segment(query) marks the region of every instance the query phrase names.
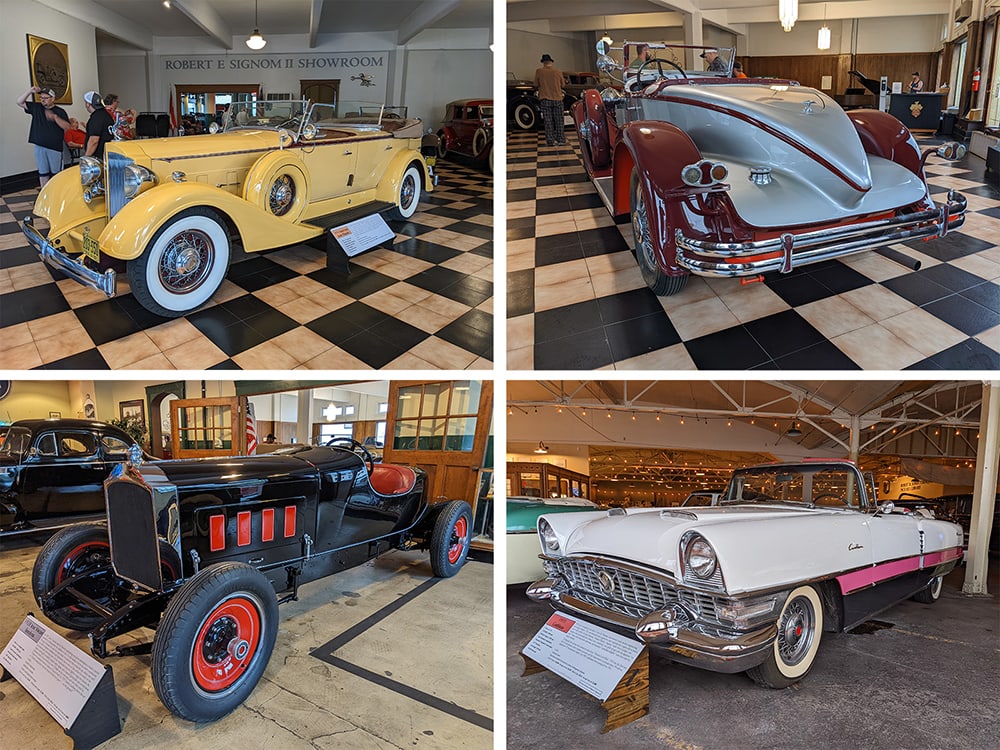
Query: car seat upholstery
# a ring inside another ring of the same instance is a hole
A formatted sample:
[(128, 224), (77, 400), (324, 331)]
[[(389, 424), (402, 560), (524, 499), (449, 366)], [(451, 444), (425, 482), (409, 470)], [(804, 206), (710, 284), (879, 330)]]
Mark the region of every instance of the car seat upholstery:
[(412, 490), (416, 480), (416, 474), (411, 468), (404, 466), (391, 464), (375, 463), (369, 476), (372, 488), (381, 495), (396, 495), (403, 494)]

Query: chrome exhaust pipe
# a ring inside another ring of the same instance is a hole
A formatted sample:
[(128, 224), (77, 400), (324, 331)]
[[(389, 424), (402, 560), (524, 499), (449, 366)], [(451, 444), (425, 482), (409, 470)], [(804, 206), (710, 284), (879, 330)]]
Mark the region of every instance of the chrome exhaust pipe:
[(887, 258), (896, 262), (913, 271), (918, 271), (921, 267), (921, 261), (912, 258), (900, 252), (889, 247), (877, 248), (873, 251)]

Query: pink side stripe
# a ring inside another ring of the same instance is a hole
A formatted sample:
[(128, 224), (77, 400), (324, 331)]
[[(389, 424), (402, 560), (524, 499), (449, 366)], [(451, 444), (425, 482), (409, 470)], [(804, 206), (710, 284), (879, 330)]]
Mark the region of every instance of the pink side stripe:
[[(921, 569), (920, 561), (922, 556), (916, 556), (898, 560), (851, 572), (837, 577), (842, 594), (847, 594), (892, 578)], [(962, 548), (953, 548), (946, 550), (927, 554), (923, 556), (924, 561), (923, 570), (960, 557), (962, 553)]]

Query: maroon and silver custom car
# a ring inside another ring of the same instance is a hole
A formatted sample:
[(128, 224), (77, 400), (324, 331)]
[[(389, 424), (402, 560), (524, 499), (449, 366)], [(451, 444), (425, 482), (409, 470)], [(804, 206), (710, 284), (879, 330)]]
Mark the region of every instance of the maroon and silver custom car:
[(432, 572), (439, 577), (456, 575), (467, 558), (472, 521), (470, 505), (460, 500), (428, 505), (424, 473), (418, 468), (374, 462), (361, 444), (347, 439), (346, 446), (298, 446), (285, 453), (264, 456), (178, 460), (140, 465), (137, 455), (106, 482), (107, 522), (71, 525), (54, 535), (39, 552), (32, 573), (32, 591), (45, 616), (63, 627), (89, 633), (93, 654), (105, 658), (110, 640), (143, 627), (155, 629), (154, 639), (141, 645), (116, 648), (115, 655), (151, 653), (152, 683), (159, 698), (173, 714), (195, 722), (213, 721), (232, 711), (250, 695), (266, 668), (278, 631), (278, 604), (297, 599), (299, 585), (365, 562), (394, 548), (429, 548)]
[[(630, 68), (629, 54), (639, 43), (624, 42), (622, 66), (607, 55), (608, 48), (599, 42), (598, 68), (621, 77), (625, 91), (588, 89), (572, 109), (587, 171), (608, 209), (616, 216), (631, 215), (638, 263), (646, 284), (659, 296), (680, 292), (690, 274), (717, 277), (755, 276), (772, 271), (788, 272), (797, 267), (914, 239), (938, 237), (963, 225), (966, 199), (952, 190), (942, 204), (933, 202), (924, 174), (924, 163), (930, 154), (952, 159), (964, 157), (965, 147), (954, 142), (922, 153), (907, 128), (892, 116), (877, 110), (845, 111), (828, 95), (790, 80), (731, 78), (731, 49), (720, 71), (686, 71), (678, 60), (704, 47), (649, 43), (653, 58)], [(902, 262), (905, 258), (888, 247), (883, 253)]]

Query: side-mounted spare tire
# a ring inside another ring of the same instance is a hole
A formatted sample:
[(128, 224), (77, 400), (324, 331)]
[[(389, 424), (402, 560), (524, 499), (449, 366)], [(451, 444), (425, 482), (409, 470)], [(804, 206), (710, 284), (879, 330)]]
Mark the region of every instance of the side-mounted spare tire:
[(472, 513), (470, 505), (464, 501), (448, 501), (439, 511), (431, 534), (430, 553), (432, 569), (435, 577), (450, 577), (456, 574), (466, 560), (471, 539)]

